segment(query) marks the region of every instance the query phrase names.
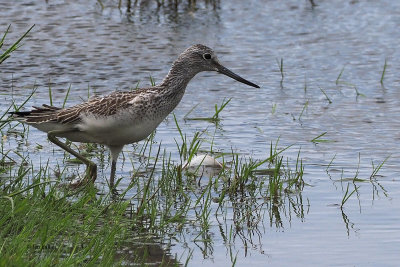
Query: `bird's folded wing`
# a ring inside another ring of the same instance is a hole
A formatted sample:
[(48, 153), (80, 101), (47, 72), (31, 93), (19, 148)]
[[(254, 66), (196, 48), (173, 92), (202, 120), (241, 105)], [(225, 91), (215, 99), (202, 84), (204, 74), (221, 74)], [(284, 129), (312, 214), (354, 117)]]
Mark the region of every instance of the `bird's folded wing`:
[(25, 122), (30, 123), (57, 122), (62, 124), (73, 123), (78, 123), (82, 120), (82, 115), (89, 115), (97, 117), (105, 117), (114, 115), (119, 111), (125, 109), (133, 105), (137, 105), (142, 101), (137, 101), (144, 92), (142, 88), (133, 92), (114, 92), (106, 96), (100, 97), (95, 97), (86, 102), (64, 109), (52, 106), (46, 105), (39, 107), (33, 107), (33, 110), (25, 112), (14, 112), (14, 116), (23, 118)]

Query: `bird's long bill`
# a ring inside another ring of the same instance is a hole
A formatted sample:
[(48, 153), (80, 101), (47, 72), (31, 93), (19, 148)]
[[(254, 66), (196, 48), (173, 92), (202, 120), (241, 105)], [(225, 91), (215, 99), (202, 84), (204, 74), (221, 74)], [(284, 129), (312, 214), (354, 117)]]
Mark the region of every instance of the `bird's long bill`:
[(230, 77), (238, 81), (248, 85), (256, 88), (260, 88), (259, 86), (245, 79), (234, 73), (220, 64), (218, 63), (216, 63), (216, 66), (218, 70), (218, 72)]

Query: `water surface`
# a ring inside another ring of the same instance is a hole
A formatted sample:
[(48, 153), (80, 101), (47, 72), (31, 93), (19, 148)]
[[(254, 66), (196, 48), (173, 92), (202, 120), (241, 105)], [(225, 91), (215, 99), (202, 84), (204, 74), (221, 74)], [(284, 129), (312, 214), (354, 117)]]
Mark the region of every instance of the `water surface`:
[[(283, 154), (294, 161), (300, 148), (305, 170), (304, 179), (307, 184), (302, 193), (303, 216), (297, 216), (291, 210), (281, 214), (282, 225), (270, 224), (268, 213), (257, 231), (238, 234), (232, 247), (223, 242), (218, 218), (212, 219), (212, 242), (207, 250), (193, 240), (193, 234), (187, 233), (188, 243), (178, 240), (170, 253), (180, 255), (193, 251), (190, 267), (209, 263), (224, 267), (230, 263), (230, 249), (238, 256), (236, 265), (307, 266), (396, 266), (400, 258), (400, 187), (399, 182), (400, 146), (398, 133), (400, 110), (399, 48), (400, 1), (316, 1), (319, 5), (312, 9), (308, 1), (233, 1), (219, 1), (216, 6), (199, 3), (196, 9), (181, 4), (177, 11), (167, 6), (157, 9), (153, 3), (139, 5), (128, 13), (125, 7), (119, 10), (116, 3), (109, 2), (103, 11), (95, 1), (76, 1), (72, 3), (61, 1), (1, 1), (2, 11), (0, 26), (4, 31), (9, 24), (13, 25), (7, 41), (15, 40), (32, 25), (36, 25), (20, 50), (0, 66), (0, 85), (1, 109), (6, 109), (11, 101), (23, 102), (36, 84), (38, 88), (29, 105), (49, 104), (48, 87), (52, 88), (54, 105), (62, 105), (67, 89), (71, 86), (69, 105), (87, 99), (88, 93), (105, 94), (115, 90), (126, 90), (150, 84), (149, 75), (159, 82), (166, 74), (177, 55), (190, 45), (200, 43), (213, 47), (224, 65), (247, 79), (260, 85), (261, 89), (252, 88), (215, 73), (201, 73), (194, 78), (175, 114), (184, 132), (190, 136), (205, 129), (215, 135), (215, 149), (224, 152), (234, 151), (255, 159), (268, 157), (270, 143), (279, 139), (279, 147), (293, 146)], [(31, 128), (27, 142), (19, 147), (22, 152), (30, 155), (32, 162), (39, 165), (50, 157), (50, 165), (62, 162), (63, 152), (49, 143), (45, 135)], [(337, 206), (343, 197), (346, 183), (340, 183), (339, 178), (359, 177), (368, 180), (372, 172), (372, 162), (377, 165), (389, 157), (379, 173), (378, 184), (360, 182), (359, 197), (351, 196), (343, 211)], [(175, 159), (179, 158), (174, 139), (179, 135), (171, 116), (157, 128), (156, 138)], [(214, 125), (203, 121), (184, 121), (182, 117), (198, 104), (191, 117), (212, 117), (215, 105), (227, 98), (233, 98), (221, 114), (222, 120), (216, 131)], [(121, 177), (131, 174), (133, 166), (120, 158), (117, 175)], [(98, 184), (104, 184), (111, 168), (106, 162)], [(315, 144), (309, 140), (325, 132), (323, 139), (331, 141)], [(277, 61), (283, 60), (284, 78), (282, 82)], [(383, 85), (379, 83), (386, 58), (387, 68)], [(4, 145), (7, 150), (16, 144), (10, 136)], [(138, 162), (130, 153), (133, 146), (126, 146), (124, 152)], [(340, 82), (336, 84), (337, 77), (344, 67)], [(326, 168), (334, 156), (328, 173)], [(123, 181), (121, 187), (126, 186), (130, 181)], [(76, 172), (76, 165), (68, 171)], [(35, 149), (38, 143), (44, 148)]]

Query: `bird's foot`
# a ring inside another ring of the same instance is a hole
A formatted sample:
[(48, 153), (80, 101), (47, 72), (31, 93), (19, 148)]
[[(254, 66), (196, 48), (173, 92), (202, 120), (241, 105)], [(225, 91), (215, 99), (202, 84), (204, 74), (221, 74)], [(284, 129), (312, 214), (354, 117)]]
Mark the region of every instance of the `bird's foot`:
[(97, 165), (92, 163), (93, 164), (91, 164), (87, 167), (85, 179), (87, 179), (88, 182), (94, 183), (97, 177)]
[(85, 177), (83, 179), (79, 179), (73, 180), (70, 184), (71, 187), (74, 188), (78, 188), (82, 186), (84, 186), (88, 184), (94, 184), (95, 181), (97, 177), (97, 165), (95, 164), (91, 164), (87, 166)]

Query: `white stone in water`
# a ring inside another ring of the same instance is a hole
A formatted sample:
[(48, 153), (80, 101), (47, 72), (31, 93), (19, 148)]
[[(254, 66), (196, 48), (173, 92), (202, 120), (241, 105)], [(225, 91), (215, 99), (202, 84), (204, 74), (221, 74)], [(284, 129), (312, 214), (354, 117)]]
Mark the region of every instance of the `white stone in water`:
[(193, 168), (201, 166), (217, 168), (222, 168), (222, 164), (212, 157), (208, 155), (204, 154), (200, 155), (198, 155), (192, 158), (190, 162), (185, 162), (183, 169), (184, 168)]

